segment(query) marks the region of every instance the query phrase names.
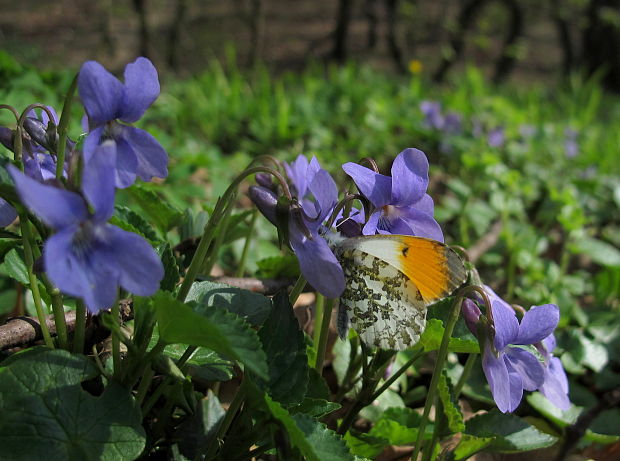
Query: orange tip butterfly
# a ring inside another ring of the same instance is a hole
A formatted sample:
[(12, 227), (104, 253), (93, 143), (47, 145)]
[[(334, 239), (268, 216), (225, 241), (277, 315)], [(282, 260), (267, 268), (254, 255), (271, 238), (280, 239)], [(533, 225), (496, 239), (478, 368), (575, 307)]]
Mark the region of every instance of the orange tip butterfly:
[(465, 281), (466, 271), (462, 261), (455, 251), (443, 243), (426, 238), (403, 235), (377, 235), (346, 238), (334, 233), (327, 233), (326, 238), (343, 268), (346, 282), (346, 287), (340, 298), (338, 313), (338, 331), (341, 338), (346, 338), (350, 325), (355, 329), (365, 344), (384, 349), (403, 350), (417, 343), (425, 327), (427, 306), (449, 295)]

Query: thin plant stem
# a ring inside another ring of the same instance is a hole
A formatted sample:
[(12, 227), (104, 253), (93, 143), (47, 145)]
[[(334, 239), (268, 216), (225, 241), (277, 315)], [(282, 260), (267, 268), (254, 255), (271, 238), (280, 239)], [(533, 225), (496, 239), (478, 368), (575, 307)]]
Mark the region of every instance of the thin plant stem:
[(325, 302), (324, 296), (317, 292), (315, 302), (314, 316), (313, 333), (313, 344), (318, 352), (318, 345), (320, 340), (321, 332), (321, 326), (323, 317)]
[(50, 348), (54, 348), (54, 344), (47, 326), (46, 320), (46, 316), (44, 312), (38, 285), (38, 281), (33, 271), (34, 259), (31, 244), (31, 236), (29, 222), (25, 214), (21, 212), (19, 215), (22, 234), (22, 240), (24, 248), (25, 263), (27, 270), (30, 287), (32, 293), (36, 311), (45, 344)]
[(239, 185), (247, 176), (258, 173), (265, 172), (275, 176), (283, 187), (285, 193), (290, 197), (290, 192), (284, 178), (278, 173), (271, 169), (264, 167), (254, 167), (247, 169), (238, 176), (232, 183), (217, 202), (209, 220), (204, 229), (203, 235), (187, 270), (182, 284), (177, 295), (177, 300), (184, 301), (188, 293), (202, 266), (218, 226), (226, 211), (232, 198), (236, 192)]
[(478, 354), (469, 354), (460, 377), (454, 389), (454, 394), (455, 398), (458, 398), (472, 370), (477, 358)]
[(209, 460), (215, 456), (218, 445), (218, 440), (224, 437), (231, 425), (246, 396), (246, 389), (245, 380), (242, 380), (240, 385), (220, 425), (219, 426), (216, 434), (210, 442), (206, 454), (205, 459)]
[(48, 283), (46, 283), (46, 287), (51, 296), (51, 301), (55, 324), (57, 337), (60, 348), (68, 350), (68, 337), (64, 306), (63, 303), (63, 299), (59, 292)]
[(297, 300), (305, 287), (306, 283), (306, 278), (301, 273), (297, 280), (293, 286), (289, 295), (289, 300), (291, 305), (294, 305)]
[(470, 287), (466, 287), (459, 292), (454, 303), (445, 327), (444, 333), (435, 364), (423, 413), (418, 430), (418, 435), (411, 458), (412, 461), (416, 461), (422, 445), (425, 429), (427, 423), (431, 408), (435, 401), (439, 379), (442, 370), (447, 356), (449, 343), (453, 331), (460, 313), (465, 294)]
[(59, 137), (57, 149), (56, 178), (60, 180), (63, 176), (65, 159), (65, 154), (68, 126), (71, 116), (71, 108), (77, 85), (78, 77), (78, 73), (73, 80), (66, 95), (59, 123), (58, 130)]
[(141, 405), (144, 399), (149, 388), (155, 373), (151, 367), (148, 365), (144, 372), (137, 390), (136, 399), (137, 404)]
[(374, 393), (370, 399), (370, 401), (374, 401), (384, 392), (408, 369), (423, 355), (423, 351), (421, 350), (417, 353), (395, 372), (391, 375), (389, 379), (385, 381), (381, 387)]
[(217, 261), (219, 250), (223, 243), (226, 235), (230, 217), (233, 206), (233, 201), (236, 196), (236, 192), (231, 195), (229, 202), (220, 218), (217, 228), (218, 231), (212, 244), (208, 250), (208, 257), (205, 263), (201, 268), (201, 272), (208, 275)]
[(246, 238), (240, 259), (235, 274), (236, 277), (242, 277), (245, 271), (245, 267), (254, 232), (255, 224), (257, 220), (259, 214), (257, 209), (254, 209), (252, 213), (248, 230), (248, 234)]
[(329, 335), (329, 327), (331, 319), (332, 310), (336, 299), (331, 298), (325, 300), (321, 323), (320, 334), (318, 341), (317, 353), (315, 365), (316, 371), (321, 374), (325, 357), (328, 337)]
[[(120, 340), (119, 336), (113, 333), (112, 336), (112, 352), (113, 364), (114, 376), (116, 377), (120, 376), (121, 364), (120, 344)], [(120, 322), (120, 310), (118, 302), (115, 302), (111, 310), (112, 317), (114, 322)]]
[(440, 399), (436, 399), (435, 405), (436, 409), (435, 416), (435, 424), (433, 429), (433, 433), (431, 438), (425, 445), (422, 461), (431, 461), (434, 449), (439, 439), (439, 435), (445, 422), (445, 415), (443, 409), (443, 405)]
[(73, 353), (83, 353), (84, 351), (86, 321), (87, 314), (85, 304), (82, 299), (76, 299), (76, 320), (73, 338)]

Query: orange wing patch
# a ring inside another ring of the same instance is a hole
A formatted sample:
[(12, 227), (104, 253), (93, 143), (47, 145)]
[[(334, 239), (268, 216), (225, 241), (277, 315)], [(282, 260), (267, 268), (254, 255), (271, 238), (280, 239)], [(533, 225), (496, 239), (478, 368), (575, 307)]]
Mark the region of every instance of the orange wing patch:
[(426, 304), (430, 304), (448, 295), (462, 284), (466, 277), (466, 273), (463, 263), (458, 255), (446, 245), (434, 240), (420, 237), (401, 235), (374, 235), (346, 239), (342, 245), (346, 247), (356, 248), (390, 264), (399, 270), (417, 286)]
[(400, 236), (401, 247), (400, 252), (400, 269), (418, 288), (425, 302), (429, 304), (448, 295), (462, 284), (466, 276), (465, 270), (462, 262), (456, 253), (443, 243), (428, 239), (408, 236)]

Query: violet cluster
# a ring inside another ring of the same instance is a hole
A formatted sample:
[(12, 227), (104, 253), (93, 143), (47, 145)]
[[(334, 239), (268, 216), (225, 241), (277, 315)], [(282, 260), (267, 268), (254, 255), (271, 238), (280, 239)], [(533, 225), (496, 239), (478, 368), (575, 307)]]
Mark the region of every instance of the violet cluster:
[(472, 301), (467, 298), (463, 304), (463, 315), (470, 330), (477, 336), (481, 346), (483, 370), (488, 382), (493, 398), (501, 412), (511, 412), (517, 409), (522, 399), (523, 391), (539, 391), (557, 407), (563, 410), (569, 409), (568, 381), (560, 360), (552, 355), (555, 344), (554, 332), (559, 320), (559, 308), (553, 304), (533, 306), (524, 313), (520, 321), (512, 307), (502, 299), (490, 288), (485, 286), (484, 289), (491, 303), (492, 319), (482, 321), (480, 308)]
[[(350, 216), (343, 216), (340, 211), (335, 218), (330, 220), (338, 202), (338, 191), (335, 183), (327, 171), (322, 169), (315, 157), (309, 162), (301, 155), (291, 164), (285, 166), (297, 206), (288, 210), (286, 221), (288, 242), (296, 255), (303, 275), (314, 288), (327, 297), (334, 298), (340, 296), (345, 286), (344, 274), (340, 265), (324, 236), (329, 232), (336, 229), (347, 237), (359, 235), (388, 234), (414, 235), (443, 241), (443, 234), (439, 225), (433, 217), (434, 205), (430, 196), (426, 193), (428, 185), (428, 160), (422, 151), (410, 148), (400, 153), (394, 160), (389, 177), (354, 163), (345, 163), (342, 168), (351, 178), (370, 207), (367, 211), (353, 209)], [(279, 225), (278, 212), (278, 194), (261, 179), (262, 185), (250, 187), (250, 197), (265, 216), (275, 225)], [(328, 221), (332, 222), (332, 229), (328, 229)]]
[[(52, 121), (44, 111), (39, 119), (32, 113), (25, 119), (22, 157), (23, 171), (11, 165), (8, 169), (21, 202), (31, 213), (54, 232), (44, 243), (42, 259), (44, 269), (49, 279), (61, 292), (82, 299), (91, 314), (110, 308), (117, 298), (119, 286), (133, 294), (145, 296), (156, 292), (164, 273), (162, 261), (148, 241), (141, 236), (107, 223), (114, 213), (115, 187), (129, 187), (138, 177), (147, 181), (155, 177), (166, 178), (168, 158), (164, 149), (150, 134), (128, 124), (138, 120), (159, 95), (159, 84), (156, 70), (147, 58), (139, 58), (125, 68), (125, 84), (118, 80), (98, 63), (90, 61), (83, 64), (78, 77), (78, 91), (87, 115), (89, 132), (82, 151), (77, 151), (72, 140), (67, 143), (67, 160), (60, 178), (56, 177), (56, 153), (58, 117), (51, 107)], [(0, 203), (0, 224), (7, 225), (16, 217), (8, 212), (7, 201)], [(0, 134), (3, 144), (13, 151), (12, 138), (3, 130)]]

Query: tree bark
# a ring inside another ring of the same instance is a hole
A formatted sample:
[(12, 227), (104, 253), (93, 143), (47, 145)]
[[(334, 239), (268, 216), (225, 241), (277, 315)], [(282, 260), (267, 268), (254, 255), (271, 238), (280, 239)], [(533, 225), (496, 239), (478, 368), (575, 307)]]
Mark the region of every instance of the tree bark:
[(331, 57), (340, 63), (343, 63), (347, 57), (347, 40), (348, 32), (351, 20), (351, 14), (352, 0), (340, 0), (338, 7), (336, 26), (334, 33), (334, 44)]
[(458, 17), (458, 25), (456, 30), (451, 36), (450, 42), (451, 52), (444, 55), (437, 69), (434, 74), (433, 79), (439, 83), (444, 80), (449, 70), (461, 55), (465, 39), (465, 35), (471, 24), (481, 9), (490, 0), (468, 0), (463, 5)]
[(516, 57), (514, 48), (523, 34), (523, 11), (516, 0), (501, 0), (510, 13), (510, 22), (502, 50), (502, 53), (496, 64), (494, 77), (493, 79), (495, 83), (499, 83), (505, 79), (513, 69), (516, 62)]
[(150, 56), (149, 51), (149, 47), (150, 37), (147, 18), (147, 0), (133, 0), (134, 9), (138, 15), (139, 21), (139, 55), (143, 56), (148, 58)]
[(167, 61), (170, 68), (177, 71), (179, 67), (179, 57), (180, 39), (183, 26), (185, 19), (187, 8), (187, 0), (176, 0), (174, 18), (170, 28), (168, 40), (168, 52)]
[(397, 22), (398, 0), (386, 0), (387, 14), (387, 26), (388, 24), (387, 38), (390, 54), (398, 70), (402, 73), (407, 73), (407, 67), (403, 60), (403, 54), (397, 40), (396, 26)]
[(601, 70), (604, 72), (602, 82), (606, 88), (616, 92), (620, 92), (620, 55), (618, 51), (620, 47), (620, 28), (604, 18), (605, 9), (620, 15), (620, 7), (617, 0), (591, 0), (587, 10), (588, 24), (583, 33), (583, 58), (587, 73), (591, 75)]

